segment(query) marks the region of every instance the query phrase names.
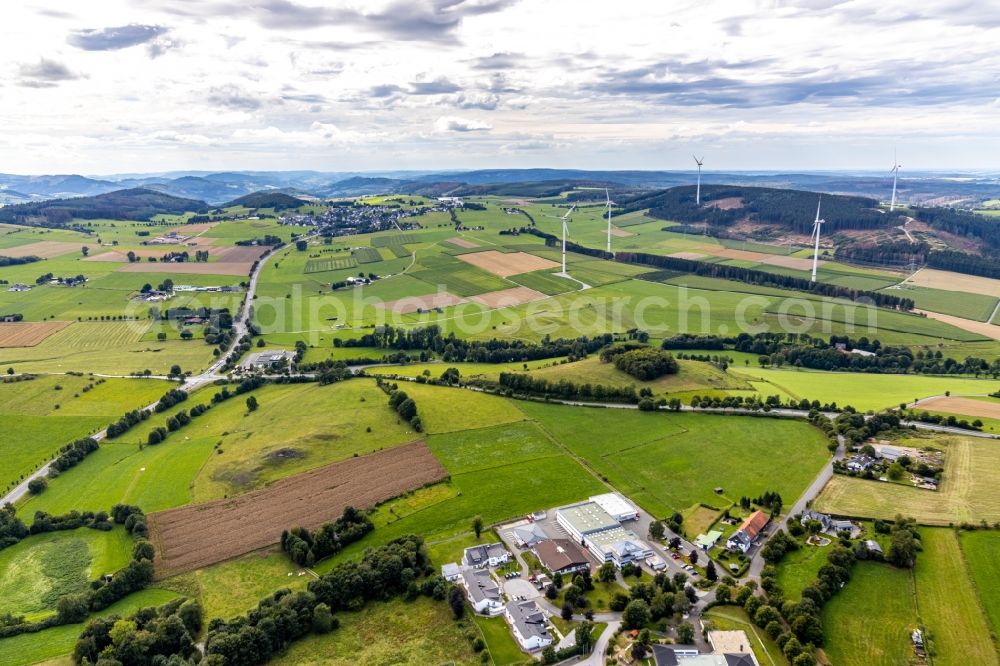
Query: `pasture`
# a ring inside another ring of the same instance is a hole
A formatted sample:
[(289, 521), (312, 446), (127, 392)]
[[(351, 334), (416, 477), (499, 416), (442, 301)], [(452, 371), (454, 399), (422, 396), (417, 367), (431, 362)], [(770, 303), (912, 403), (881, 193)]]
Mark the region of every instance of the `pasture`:
[(907, 441), (919, 446), (932, 444), (945, 450), (945, 463), (943, 478), (938, 491), (922, 490), (914, 487), (835, 475), (814, 502), (814, 509), (841, 515), (873, 518), (892, 519), (898, 514), (915, 518), (920, 524), (939, 525), (966, 522), (978, 523), (983, 520), (991, 523), (1000, 520), (1000, 487), (998, 483), (1000, 472), (1000, 450), (993, 441), (974, 437), (944, 437)]
[[(647, 511), (659, 518), (668, 517), (674, 511), (684, 511), (699, 503), (723, 507), (743, 496), (755, 497), (768, 490), (777, 491), (789, 506), (795, 501), (829, 459), (825, 437), (810, 425), (796, 421), (778, 419), (679, 413), (646, 413), (630, 410), (592, 408), (584, 409), (524, 401), (519, 407), (538, 422), (539, 426)], [(724, 489), (721, 497), (713, 491), (717, 486)]]
[(32, 536), (13, 546), (0, 551), (0, 612), (7, 612), (35, 619), (55, 612), (57, 600), (62, 596), (85, 591), (93, 579), (118, 571), (130, 561), (133, 542), (123, 528), (117, 527), (110, 532), (81, 528)]
[(926, 287), (912, 287), (890, 290), (885, 293), (901, 296), (913, 299), (917, 308), (977, 321), (984, 322), (989, 320), (1000, 301), (997, 296), (1000, 295), (1000, 284), (998, 284), (996, 295), (986, 295), (973, 292), (961, 293)]
[(983, 607), (989, 622), (992, 633), (996, 634), (1000, 626), (1000, 553), (1000, 532), (983, 530), (962, 532), (959, 536), (959, 540), (963, 558), (974, 582), (978, 598)]
[(921, 620), (931, 632), (936, 650), (933, 661), (936, 666), (960, 666), (971, 664), (987, 666), (1000, 664), (996, 650), (990, 637), (990, 628), (981, 603), (982, 589), (978, 593), (959, 545), (959, 538), (952, 529), (921, 529), (923, 550), (919, 553), (913, 574), (916, 586), (917, 605)]
[(821, 614), (826, 638), (825, 653), (830, 663), (840, 666), (897, 666), (908, 663), (913, 653), (909, 635), (916, 626), (918, 617), (913, 579), (910, 571), (870, 562), (858, 562), (853, 568), (851, 581), (825, 605)]
[(405, 666), (419, 666), (425, 664), (452, 664), (456, 666), (469, 666), (482, 663), (478, 655), (473, 652), (463, 633), (474, 629), (473, 620), (468, 617), (457, 623), (453, 620), (447, 604), (422, 597), (410, 602), (398, 600), (370, 603), (360, 611), (337, 614), (341, 624), (340, 628), (326, 635), (312, 635), (292, 645), (285, 654), (269, 662), (278, 666), (380, 666), (386, 664)]

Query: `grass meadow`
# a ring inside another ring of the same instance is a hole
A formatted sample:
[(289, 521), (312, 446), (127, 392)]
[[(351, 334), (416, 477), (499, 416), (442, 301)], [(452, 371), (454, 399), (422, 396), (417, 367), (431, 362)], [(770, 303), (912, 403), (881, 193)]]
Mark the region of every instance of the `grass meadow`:
[(962, 554), (978, 593), (978, 598), (982, 604), (990, 625), (991, 632), (995, 635), (1000, 631), (1000, 562), (1000, 532), (994, 531), (962, 532), (959, 538)]

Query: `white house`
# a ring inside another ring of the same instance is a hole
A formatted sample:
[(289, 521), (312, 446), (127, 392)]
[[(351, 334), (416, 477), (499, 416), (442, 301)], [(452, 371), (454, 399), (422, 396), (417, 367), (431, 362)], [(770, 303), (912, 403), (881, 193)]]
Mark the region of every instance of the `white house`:
[(500, 591), (488, 571), (480, 569), (463, 571), (461, 575), (463, 585), (466, 589), (467, 597), (475, 612), (486, 615), (498, 615), (504, 608)]
[(770, 519), (766, 514), (758, 510), (753, 513), (743, 522), (738, 530), (731, 535), (727, 542), (727, 547), (730, 551), (746, 553), (755, 542)]
[(455, 563), (447, 563), (441, 566), (441, 574), (448, 582), (456, 582), (461, 576), (461, 568)]
[(465, 549), (463, 557), (463, 562), (468, 566), (479, 568), (487, 566), (491, 567), (495, 567), (510, 561), (510, 554), (501, 543), (496, 543), (473, 546)]
[(548, 633), (546, 618), (534, 601), (512, 601), (506, 605), (504, 612), (505, 618), (512, 630), (513, 635), (523, 650), (533, 652), (544, 648), (553, 643), (552, 636)]

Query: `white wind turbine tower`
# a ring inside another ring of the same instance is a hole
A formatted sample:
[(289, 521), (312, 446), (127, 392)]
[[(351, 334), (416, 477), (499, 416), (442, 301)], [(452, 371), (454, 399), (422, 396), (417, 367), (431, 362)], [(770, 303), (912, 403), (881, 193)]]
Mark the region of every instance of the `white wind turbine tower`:
[(568, 233), (568, 221), (570, 216), (575, 208), (575, 205), (572, 205), (565, 215), (560, 218), (562, 221), (562, 275), (567, 275), (566, 260), (567, 237)]
[(696, 205), (700, 205), (700, 184), (701, 170), (703, 163), (703, 157), (700, 159), (693, 155), (692, 156), (697, 166), (697, 174), (696, 197)]
[(893, 176), (893, 186), (890, 207), (890, 212), (893, 212), (897, 201), (897, 184), (898, 172), (901, 167), (897, 160), (896, 153), (894, 149), (894, 158), (893, 162), (894, 164), (890, 172)]
[(606, 199), (607, 219), (608, 223), (607, 230), (607, 251), (610, 255), (612, 252), (612, 226), (611, 222), (612, 214), (612, 206), (617, 204), (610, 199), (608, 188), (606, 188)]
[(826, 221), (821, 219), (820, 218), (821, 196), (820, 196), (817, 207), (816, 217), (814, 222), (813, 233), (815, 240), (811, 281), (815, 284), (817, 277), (817, 273), (819, 250), (819, 245), (821, 225)]

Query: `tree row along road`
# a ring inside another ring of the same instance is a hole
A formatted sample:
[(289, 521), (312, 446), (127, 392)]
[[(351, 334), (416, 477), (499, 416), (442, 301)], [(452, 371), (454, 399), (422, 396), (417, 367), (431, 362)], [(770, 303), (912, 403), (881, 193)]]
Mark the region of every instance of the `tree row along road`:
[[(248, 288), (239, 315), (233, 323), (233, 336), (229, 345), (209, 367), (199, 374), (188, 377), (179, 388), (189, 393), (222, 377), (216, 373), (224, 364), (226, 358), (248, 330), (250, 314), (260, 274), (268, 258), (275, 252), (272, 247), (258, 261), (256, 269), (251, 273)], [(50, 461), (31, 474), (0, 499), (0, 506), (9, 503), (14, 504), (28, 493), (28, 485), (33, 480), (47, 475), (53, 462)], [(99, 442), (106, 438), (107, 432), (106, 428), (90, 436)], [(152, 410), (158, 401), (141, 408)]]

